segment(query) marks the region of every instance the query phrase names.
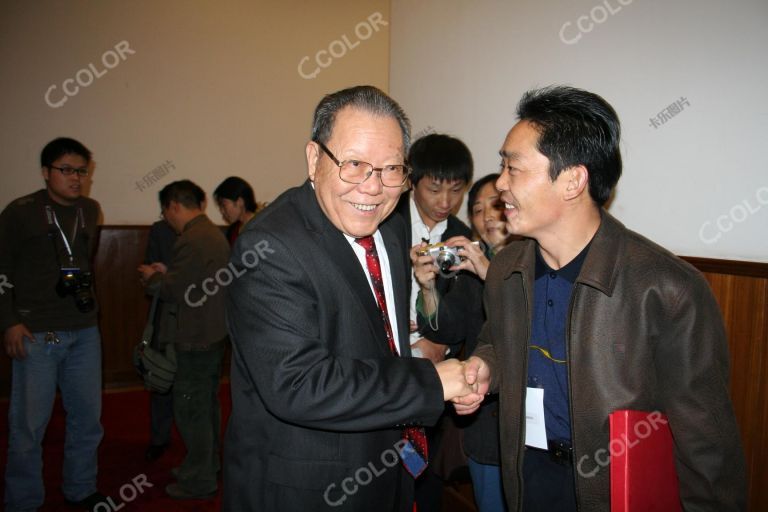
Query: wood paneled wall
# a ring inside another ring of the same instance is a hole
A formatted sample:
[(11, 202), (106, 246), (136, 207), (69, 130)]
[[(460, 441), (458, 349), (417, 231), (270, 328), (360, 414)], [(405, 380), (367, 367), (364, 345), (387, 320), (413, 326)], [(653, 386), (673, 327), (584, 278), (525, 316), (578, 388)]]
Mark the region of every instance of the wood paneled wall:
[(144, 260), (149, 228), (140, 226), (132, 227), (102, 227), (95, 265), (96, 281), (96, 290), (100, 308), (100, 326), (103, 348), (103, 375), (105, 387), (141, 386), (141, 382), (132, 364), (132, 349), (140, 341), (148, 313), (150, 302), (140, 283), (137, 268)]
[[(684, 257), (702, 271), (709, 282), (720, 305), (728, 334), (731, 356), (731, 392), (746, 454), (750, 481), (750, 511), (768, 510), (768, 465), (763, 463), (768, 459), (768, 264)], [(104, 355), (103, 370), (105, 387), (109, 388), (141, 385), (131, 364), (131, 350), (140, 338), (146, 317), (149, 303), (139, 283), (136, 268), (143, 260), (148, 230), (146, 226), (106, 226), (102, 228), (96, 264), (96, 288), (101, 310), (100, 321)], [(0, 357), (0, 397), (9, 394), (10, 366), (8, 357)]]
[(768, 264), (729, 261), (700, 258), (684, 258), (702, 271), (709, 282), (721, 308), (727, 330), (731, 359), (731, 394), (735, 412), (740, 428), (746, 457), (749, 480), (749, 510), (756, 512), (768, 510), (768, 466), (765, 462), (768, 457)]

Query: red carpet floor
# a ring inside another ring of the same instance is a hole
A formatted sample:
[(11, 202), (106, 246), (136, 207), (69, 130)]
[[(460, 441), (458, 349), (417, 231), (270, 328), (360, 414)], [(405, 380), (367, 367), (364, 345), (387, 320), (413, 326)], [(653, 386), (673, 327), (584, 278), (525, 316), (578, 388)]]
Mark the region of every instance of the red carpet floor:
[[(152, 512), (190, 511), (199, 512), (219, 511), (221, 501), (221, 481), (219, 493), (214, 500), (175, 500), (165, 496), (164, 487), (174, 481), (169, 471), (180, 464), (185, 453), (182, 441), (175, 430), (170, 448), (159, 460), (152, 462), (145, 461), (144, 454), (149, 442), (149, 393), (141, 390), (104, 393), (103, 399), (102, 423), (104, 427), (104, 437), (99, 449), (99, 491), (113, 499), (109, 510)], [(43, 445), (44, 453), (44, 478), (46, 489), (46, 502), (40, 512), (67, 511), (72, 512), (77, 509), (67, 506), (61, 491), (65, 414), (58, 398), (54, 410)], [(1, 498), (4, 494), (4, 478), (7, 454), (8, 431), (7, 420), (8, 400), (0, 401), (0, 466), (2, 470), (0, 477), (0, 511), (3, 507)], [(224, 384), (219, 388), (224, 426), (231, 410), (231, 403), (228, 384)], [(106, 512), (107, 507), (98, 507)]]

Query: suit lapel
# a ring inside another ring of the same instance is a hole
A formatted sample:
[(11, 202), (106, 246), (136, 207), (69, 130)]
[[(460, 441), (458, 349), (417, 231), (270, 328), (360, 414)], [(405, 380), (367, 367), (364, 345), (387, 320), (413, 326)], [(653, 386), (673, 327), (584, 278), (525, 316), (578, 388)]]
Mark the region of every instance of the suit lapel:
[(397, 329), (399, 339), (400, 351), (401, 356), (411, 356), (408, 330), (410, 312), (407, 306), (409, 302), (410, 294), (403, 276), (407, 275), (408, 269), (402, 255), (406, 254), (406, 249), (402, 244), (402, 236), (398, 236), (391, 223), (385, 222), (379, 227), (387, 250), (394, 295), (397, 321), (398, 325), (392, 327)]
[(401, 195), (395, 211), (401, 215), (407, 227), (405, 235), (405, 247), (409, 249), (413, 246), (412, 239), (412, 229), (410, 211), (410, 192), (403, 192)]
[(318, 244), (328, 255), (330, 259), (337, 268), (338, 272), (364, 311), (370, 328), (374, 336), (374, 343), (383, 354), (391, 354), (386, 337), (384, 324), (366, 275), (354, 251), (345, 237), (327, 218), (317, 202), (314, 191), (308, 181), (304, 188), (301, 206), (306, 213), (305, 220), (308, 228), (314, 236)]

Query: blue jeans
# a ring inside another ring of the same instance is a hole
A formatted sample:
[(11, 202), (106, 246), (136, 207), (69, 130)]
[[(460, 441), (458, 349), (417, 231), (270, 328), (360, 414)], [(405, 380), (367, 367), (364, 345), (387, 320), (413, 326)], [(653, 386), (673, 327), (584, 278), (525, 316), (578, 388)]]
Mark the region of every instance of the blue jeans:
[(70, 331), (55, 331), (60, 343), (51, 345), (44, 340), (45, 332), (34, 332), (35, 343), (24, 340), (27, 357), (21, 360), (14, 359), (12, 363), (12, 385), (9, 412), (9, 432), (8, 455), (5, 479), (5, 503), (7, 512), (34, 510), (44, 504), (45, 492), (42, 476), (42, 441), (52, 412), (57, 386), (61, 389), (62, 403), (66, 413), (66, 430), (63, 471), (63, 494), (69, 501), (80, 501), (96, 491), (97, 467), (97, 449), (103, 435), (101, 423), (101, 342), (98, 328), (94, 327)]
[(468, 456), (468, 465), (473, 485), (475, 500), (479, 512), (506, 512), (507, 510), (503, 494), (501, 471), (499, 465), (481, 464)]

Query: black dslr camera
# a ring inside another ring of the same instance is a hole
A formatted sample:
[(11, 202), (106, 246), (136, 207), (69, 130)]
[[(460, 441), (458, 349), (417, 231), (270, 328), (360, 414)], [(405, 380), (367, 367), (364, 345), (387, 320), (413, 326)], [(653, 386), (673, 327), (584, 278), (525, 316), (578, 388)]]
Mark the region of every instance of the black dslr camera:
[(56, 290), (60, 297), (64, 297), (71, 294), (74, 298), (77, 309), (84, 313), (92, 311), (95, 306), (95, 301), (93, 297), (91, 289), (92, 281), (92, 272), (83, 272), (78, 268), (71, 267), (61, 268), (59, 282), (57, 283)]

